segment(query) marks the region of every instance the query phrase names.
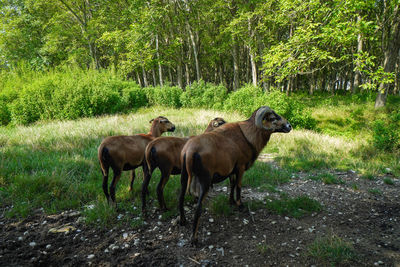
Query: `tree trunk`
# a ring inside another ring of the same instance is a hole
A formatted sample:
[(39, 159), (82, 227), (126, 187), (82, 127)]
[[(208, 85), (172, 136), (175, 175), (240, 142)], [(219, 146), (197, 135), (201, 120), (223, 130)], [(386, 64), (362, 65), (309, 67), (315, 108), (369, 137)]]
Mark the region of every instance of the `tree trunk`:
[[(388, 73), (392, 73), (395, 71), (396, 61), (400, 51), (400, 17), (398, 4), (394, 9), (392, 16), (393, 20), (392, 21), (388, 28), (387, 42), (385, 47), (384, 56), (384, 62), (383, 64), (384, 72)], [(375, 108), (380, 108), (386, 105), (386, 102), (390, 84), (381, 82), (379, 86), (378, 93), (375, 103)], [(389, 8), (388, 6), (384, 8)]]
[[(353, 84), (352, 91), (353, 94), (358, 92), (361, 84), (361, 73), (359, 69), (360, 69), (361, 62), (357, 60), (356, 64), (356, 68), (357, 70), (355, 71), (354, 80)], [(363, 41), (361, 31), (358, 33), (358, 37), (357, 42), (358, 40), (357, 47), (357, 54), (361, 54), (363, 50)], [(361, 15), (358, 15), (357, 20), (358, 23), (360, 23), (361, 19)]]
[(163, 86), (163, 79), (162, 68), (160, 59), (159, 50), (159, 41), (158, 34), (155, 35), (156, 43), (156, 54), (158, 63), (158, 67), (159, 79), (160, 86)]
[(147, 87), (148, 87), (148, 82), (146, 73), (143, 66), (142, 67), (142, 71), (144, 86)]
[(238, 46), (235, 40), (233, 40), (232, 54), (233, 58), (233, 73), (234, 71), (233, 80), (233, 91), (235, 91), (239, 89), (239, 69), (238, 54), (239, 54), (238, 50)]
[(134, 71), (136, 72), (136, 77), (140, 87), (143, 87), (140, 76), (138, 71)]

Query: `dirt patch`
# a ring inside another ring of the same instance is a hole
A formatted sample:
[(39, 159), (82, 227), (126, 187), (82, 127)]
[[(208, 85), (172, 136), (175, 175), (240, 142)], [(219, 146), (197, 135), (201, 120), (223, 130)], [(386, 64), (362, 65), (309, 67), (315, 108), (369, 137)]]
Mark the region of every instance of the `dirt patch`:
[[(37, 210), (34, 215), (21, 221), (4, 218), (5, 207), (0, 218), (0, 266), (51, 266), (55, 265), (72, 266), (90, 265), (99, 266), (133, 265), (138, 266), (189, 266), (196, 265), (247, 266), (285, 265), (294, 266), (329, 265), (329, 263), (317, 260), (309, 255), (308, 248), (316, 239), (333, 235), (337, 236), (352, 245), (356, 255), (350, 262), (344, 263), (350, 266), (400, 266), (400, 216), (399, 179), (393, 179), (394, 185), (383, 184), (382, 179), (374, 180), (361, 179), (354, 172), (332, 172), (345, 183), (329, 185), (305, 178), (310, 174), (299, 173), (288, 183), (277, 188), (291, 197), (306, 195), (320, 202), (323, 206), (323, 211), (298, 219), (274, 214), (266, 209), (235, 211), (233, 215), (226, 217), (212, 215), (208, 210), (204, 211), (200, 221), (199, 235), (200, 247), (194, 247), (189, 244), (194, 207), (189, 204), (187, 211), (188, 224), (184, 227), (177, 225), (175, 219), (162, 220), (159, 212), (155, 210), (139, 229), (131, 230), (128, 226), (102, 230), (90, 228), (85, 225), (79, 211), (70, 211), (55, 215), (45, 215), (42, 210)], [(256, 189), (243, 188), (243, 200), (264, 199), (266, 195), (271, 193), (261, 192)], [(223, 194), (224, 187), (214, 187), (211, 197), (216, 194)], [(128, 213), (120, 216), (130, 216)]]

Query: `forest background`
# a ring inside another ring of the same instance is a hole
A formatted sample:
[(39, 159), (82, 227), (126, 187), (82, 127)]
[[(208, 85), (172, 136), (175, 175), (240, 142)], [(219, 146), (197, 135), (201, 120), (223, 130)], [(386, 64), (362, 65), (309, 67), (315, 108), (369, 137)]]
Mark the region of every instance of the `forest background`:
[(175, 0), (169, 1), (41, 0), (4, 0), (0, 5), (0, 125), (11, 127), (38, 121), (67, 120), (106, 114), (126, 113), (150, 106), (160, 106), (176, 108), (198, 108), (237, 112), (245, 117), (261, 105), (268, 105), (287, 118), (296, 127), (348, 138), (364, 140), (384, 153), (391, 152), (395, 159), (399, 152), (400, 36), (400, 0), (366, 1), (351, 0), (309, 1), (286, 0), (272, 1), (199, 1)]

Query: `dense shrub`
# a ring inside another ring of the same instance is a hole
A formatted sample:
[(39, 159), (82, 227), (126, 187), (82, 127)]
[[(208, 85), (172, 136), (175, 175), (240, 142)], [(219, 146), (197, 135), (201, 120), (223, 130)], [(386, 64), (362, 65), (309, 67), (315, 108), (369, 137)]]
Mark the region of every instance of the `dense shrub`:
[(400, 118), (400, 112), (398, 112), (393, 114), (389, 117), (389, 121), (390, 122), (386, 123), (382, 120), (378, 120), (374, 122), (373, 127), (373, 132), (372, 136), (373, 142), (373, 146), (378, 149), (390, 152), (398, 149), (400, 145), (400, 140), (399, 142), (400, 134), (399, 126)]
[(227, 90), (224, 86), (220, 85), (218, 86), (210, 83), (206, 83), (202, 80), (194, 83), (186, 87), (186, 91), (182, 93), (181, 97), (180, 99), (183, 107), (203, 108), (212, 109), (223, 109), (223, 102), (228, 96)]
[(182, 92), (182, 90), (178, 87), (174, 86), (170, 86), (166, 85), (168, 86), (158, 87), (149, 87), (144, 89), (145, 93), (150, 105), (156, 105), (160, 106), (178, 108), (182, 106), (181, 103), (180, 99)]
[(9, 124), (11, 120), (11, 115), (8, 106), (8, 102), (5, 100), (1, 98), (0, 99), (0, 126), (4, 125), (8, 125)]
[(34, 122), (40, 119), (75, 119), (81, 117), (86, 117), (104, 114), (110, 114), (136, 108), (147, 105), (147, 99), (144, 93), (136, 83), (132, 82), (127, 82), (109, 72), (87, 71), (89, 72), (75, 71), (68, 72), (48, 73), (28, 84), (20, 91), (18, 99), (11, 104), (11, 117), (13, 122), (17, 124), (25, 124)]
[(148, 100), (145, 92), (139, 85), (134, 82), (132, 82), (123, 88), (122, 93), (122, 102), (124, 103), (125, 109), (136, 109), (148, 105)]
[(280, 91), (274, 90), (265, 93), (259, 88), (249, 85), (247, 85), (239, 90), (230, 94), (228, 99), (225, 104), (225, 110), (235, 110), (247, 116), (250, 116), (254, 110), (261, 106), (270, 106), (275, 112), (284, 117), (296, 128), (314, 129), (316, 125), (316, 121), (311, 116), (310, 110), (306, 108), (306, 106), (297, 100), (290, 98)]
[[(263, 102), (259, 98), (263, 96), (262, 88), (255, 87), (250, 85), (246, 85), (246, 86), (236, 91), (229, 94), (229, 96), (224, 105), (224, 109), (230, 111), (236, 111), (248, 117), (252, 114), (253, 111), (259, 107), (261, 102)], [(266, 106), (266, 103), (262, 104)]]

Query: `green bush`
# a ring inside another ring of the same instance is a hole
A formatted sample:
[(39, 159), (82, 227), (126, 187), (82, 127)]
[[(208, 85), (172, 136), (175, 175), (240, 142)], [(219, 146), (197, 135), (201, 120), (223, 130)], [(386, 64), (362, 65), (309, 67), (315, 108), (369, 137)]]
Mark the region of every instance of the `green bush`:
[[(259, 98), (263, 96), (262, 88), (255, 87), (251, 85), (246, 85), (246, 86), (236, 91), (229, 94), (229, 96), (224, 105), (224, 109), (228, 111), (236, 111), (248, 117), (260, 106), (263, 101)], [(264, 102), (262, 105), (267, 105)]]
[(206, 83), (202, 80), (194, 83), (186, 87), (186, 91), (182, 93), (181, 97), (180, 99), (183, 107), (201, 108), (214, 109), (223, 109), (223, 102), (228, 96), (227, 90), (224, 86), (220, 85), (218, 86), (210, 83)]
[(316, 125), (316, 120), (311, 117), (311, 111), (305, 107), (306, 105), (295, 99), (290, 98), (283, 93), (277, 90), (273, 90), (269, 92), (263, 92), (262, 89), (249, 85), (239, 90), (230, 94), (225, 104), (225, 110), (235, 110), (247, 116), (251, 116), (252, 112), (261, 106), (269, 106), (278, 114), (286, 118), (292, 125), (295, 128), (315, 129)]
[(135, 109), (149, 105), (148, 104), (148, 100), (145, 92), (139, 85), (134, 82), (123, 88), (122, 93), (122, 102), (124, 103), (125, 109)]
[(399, 139), (400, 138), (399, 131), (399, 127), (395, 120), (397, 116), (392, 115), (389, 123), (387, 124), (382, 120), (378, 120), (374, 122), (373, 127), (373, 137), (372, 135), (373, 142), (373, 146), (378, 149), (390, 152), (395, 150), (400, 146)]
[(18, 99), (10, 105), (11, 118), (14, 123), (19, 124), (26, 124), (34, 122), (41, 119), (76, 119), (80, 117), (87, 117), (126, 111), (133, 108), (138, 108), (142, 106), (146, 106), (148, 102), (145, 93), (136, 83), (124, 81), (110, 72), (100, 72), (91, 70), (84, 72), (76, 70), (65, 72), (48, 73), (36, 79), (31, 84), (25, 84), (24, 88), (19, 92)]
[(4, 99), (0, 98), (0, 126), (4, 125), (8, 125), (10, 123), (11, 119), (11, 114), (8, 107), (8, 101), (7, 101)]
[(174, 86), (170, 86), (166, 85), (168, 86), (158, 87), (149, 87), (144, 89), (147, 98), (150, 105), (178, 108), (182, 106), (181, 104), (180, 97), (181, 99), (182, 90), (178, 87)]

